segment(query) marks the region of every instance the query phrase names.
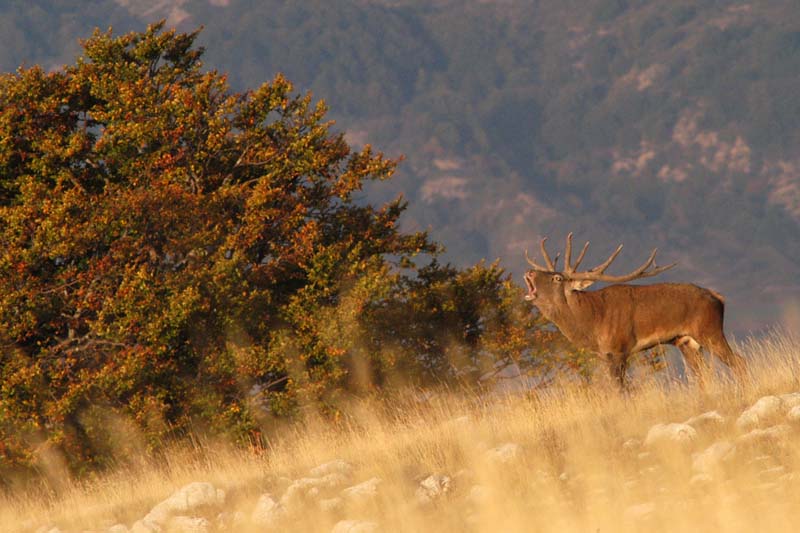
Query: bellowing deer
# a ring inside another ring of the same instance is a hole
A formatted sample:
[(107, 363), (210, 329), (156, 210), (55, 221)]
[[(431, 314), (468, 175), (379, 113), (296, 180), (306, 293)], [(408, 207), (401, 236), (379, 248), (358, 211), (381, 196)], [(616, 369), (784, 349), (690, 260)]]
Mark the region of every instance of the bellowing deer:
[(558, 254), (552, 261), (545, 247), (546, 238), (542, 239), (540, 246), (546, 266), (540, 266), (525, 255), (532, 268), (524, 276), (528, 291), (526, 298), (537, 306), (544, 317), (553, 322), (574, 346), (595, 352), (608, 363), (610, 373), (624, 390), (626, 373), (631, 354), (662, 344), (676, 345), (702, 386), (704, 363), (700, 349), (706, 348), (732, 369), (739, 378), (743, 377), (746, 361), (730, 348), (723, 331), (724, 299), (717, 292), (686, 283), (663, 283), (648, 285), (615, 284), (596, 291), (583, 291), (596, 281), (619, 283), (654, 276), (674, 267), (676, 263), (660, 267), (655, 264), (656, 248), (641, 266), (627, 275), (615, 276), (603, 274), (623, 249), (621, 244), (603, 263), (588, 271), (577, 271), (589, 245), (585, 244), (575, 262), (571, 265), (572, 232), (566, 238), (563, 271), (557, 271)]

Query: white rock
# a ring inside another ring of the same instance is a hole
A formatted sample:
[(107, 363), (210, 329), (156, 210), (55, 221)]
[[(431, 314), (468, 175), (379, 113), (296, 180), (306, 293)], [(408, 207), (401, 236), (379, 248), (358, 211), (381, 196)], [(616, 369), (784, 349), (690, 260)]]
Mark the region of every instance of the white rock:
[(784, 394), (779, 397), (782, 402), (782, 406), (784, 410), (790, 410), (795, 407), (800, 406), (800, 392), (796, 392), (792, 393)]
[(769, 468), (778, 464), (774, 456), (766, 454), (753, 457), (747, 461), (747, 465), (756, 468)]
[(171, 516), (192, 514), (198, 509), (221, 506), (225, 500), (225, 492), (215, 488), (210, 483), (196, 482), (186, 485), (158, 504), (144, 517), (143, 522), (151, 524), (164, 524)]
[(707, 474), (712, 474), (718, 471), (722, 466), (726, 462), (732, 458), (735, 451), (735, 447), (731, 442), (722, 440), (713, 444), (700, 453), (694, 454), (693, 459), (692, 468), (697, 472)]
[(171, 533), (209, 533), (212, 529), (212, 525), (207, 519), (200, 517), (178, 516), (174, 516), (169, 519), (167, 530)]
[(631, 491), (637, 489), (639, 486), (639, 481), (635, 479), (632, 479), (628, 480), (623, 483), (623, 487), (627, 490)]
[(318, 506), (321, 511), (326, 512), (335, 512), (343, 508), (344, 502), (341, 497), (332, 497), (334, 498), (322, 499), (318, 501)]
[(737, 429), (741, 432), (745, 432), (755, 428), (763, 426), (780, 416), (782, 412), (782, 399), (776, 396), (764, 396), (757, 401), (740, 415), (736, 422)]
[(215, 520), (216, 529), (219, 531), (238, 531), (244, 529), (247, 521), (246, 515), (241, 510), (237, 510), (232, 512), (224, 511), (218, 514)]
[(321, 477), (301, 478), (294, 481), (289, 485), (281, 499), (281, 504), (288, 509), (292, 509), (318, 497), (321, 491), (340, 487), (347, 483), (347, 478), (343, 475), (339, 473), (330, 473)]
[(764, 396), (755, 402), (748, 410), (754, 411), (762, 418), (766, 419), (779, 413), (783, 405), (783, 402), (781, 398), (776, 396)]
[(514, 462), (521, 458), (522, 454), (522, 448), (519, 444), (513, 443), (506, 443), (497, 447), (490, 449), (485, 452), (485, 457), (490, 464), (497, 465), (506, 465)]
[(353, 466), (349, 463), (341, 459), (338, 459), (322, 464), (310, 470), (311, 477), (322, 477), (331, 474), (338, 474), (345, 477), (349, 477), (353, 471)]
[(645, 519), (651, 516), (655, 510), (655, 504), (651, 502), (641, 504), (633, 505), (626, 508), (623, 515), (626, 521), (637, 521)]
[(642, 444), (640, 440), (635, 438), (630, 438), (625, 441), (622, 445), (623, 450), (631, 452), (638, 452), (641, 448)]
[(758, 415), (754, 412), (748, 410), (744, 410), (737, 419), (735, 425), (739, 432), (745, 432), (751, 429), (757, 428), (760, 422)]
[(157, 523), (152, 522), (148, 522), (144, 520), (139, 520), (132, 525), (130, 529), (130, 533), (161, 533), (163, 530), (161, 526)]
[(647, 477), (654, 477), (659, 476), (662, 472), (662, 468), (658, 465), (653, 465), (639, 469), (640, 476)]
[(346, 484), (349, 480), (349, 476), (336, 472), (334, 472), (323, 476), (319, 478), (319, 488), (324, 489), (331, 489), (338, 488)]
[(364, 504), (370, 502), (378, 496), (379, 488), (382, 483), (381, 479), (377, 477), (374, 477), (361, 483), (350, 487), (343, 490), (341, 494), (344, 499), (351, 503), (358, 504)]
[(124, 524), (116, 524), (108, 528), (107, 533), (129, 533), (129, 528)]
[(674, 423), (668, 424), (656, 424), (650, 428), (644, 442), (644, 446), (648, 448), (658, 448), (668, 446), (688, 447), (697, 439), (697, 431), (691, 426), (686, 424)]
[(467, 484), (474, 479), (475, 475), (472, 471), (468, 469), (462, 468), (455, 473), (452, 477), (453, 483), (463, 485)]
[(790, 408), (786, 416), (787, 420), (793, 423), (797, 423), (800, 422), (800, 405), (797, 405), (791, 408)]
[(467, 498), (470, 503), (474, 505), (480, 506), (484, 505), (488, 503), (491, 497), (491, 491), (486, 486), (482, 485), (474, 485), (470, 490)]
[(421, 481), (416, 491), (416, 499), (421, 504), (428, 504), (440, 498), (449, 492), (451, 487), (451, 478), (446, 475), (438, 475), (434, 474)]
[(369, 521), (355, 520), (343, 520), (336, 523), (330, 533), (375, 533), (379, 530), (377, 523)]
[(714, 430), (718, 429), (724, 426), (725, 422), (725, 418), (716, 411), (709, 411), (693, 417), (689, 419), (684, 423), (691, 426), (699, 431)]
[(694, 487), (704, 486), (707, 485), (713, 481), (713, 478), (708, 474), (704, 473), (700, 473), (695, 475), (690, 479), (689, 484)]
[(786, 469), (783, 465), (779, 465), (774, 467), (765, 469), (758, 473), (760, 479), (767, 480), (774, 480), (779, 478), (786, 473)]
[(273, 527), (281, 521), (286, 516), (286, 510), (284, 506), (274, 500), (270, 494), (266, 493), (260, 496), (249, 518), (253, 524), (267, 528)]
[(758, 428), (754, 429), (736, 439), (737, 444), (748, 445), (763, 443), (773, 443), (778, 442), (786, 438), (791, 432), (791, 427), (786, 424), (781, 424), (762, 429)]
[(773, 482), (767, 482), (755, 485), (754, 488), (761, 491), (774, 491), (781, 488), (780, 484)]

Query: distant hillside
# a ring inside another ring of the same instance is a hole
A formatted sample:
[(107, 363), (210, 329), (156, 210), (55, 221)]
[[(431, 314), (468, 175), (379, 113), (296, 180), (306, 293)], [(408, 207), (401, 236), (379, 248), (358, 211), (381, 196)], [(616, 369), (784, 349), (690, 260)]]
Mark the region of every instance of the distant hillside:
[(236, 88), (252, 87), (282, 70), (301, 90), (311, 89), (326, 102), (353, 144), (369, 142), (390, 154), (407, 156), (398, 179), (367, 192), (367, 198), (380, 199), (403, 192), (412, 203), (404, 223), (411, 227), (430, 227), (456, 263), (498, 257), (517, 275), (524, 269), (523, 250), (535, 247), (540, 235), (551, 235), (557, 247), (568, 230), (593, 241), (589, 260), (601, 260), (619, 241), (627, 244), (618, 269), (643, 261), (651, 247), (659, 246), (664, 261), (681, 262), (665, 279), (691, 280), (727, 294), (732, 329), (742, 333), (776, 322), (800, 305), (800, 72), (800, 11), (794, 1), (739, 2), (730, 0), (658, 2), (650, 0), (544, 1), (313, 0), (304, 2), (237, 0), (215, 0), (54, 2), (43, 0), (0, 8), (0, 29), (5, 37), (0, 62), (3, 71), (38, 62), (51, 69), (75, 55), (78, 38), (87, 36), (94, 26), (124, 31), (163, 17), (185, 29), (205, 25), (201, 40), (209, 45), (208, 65), (228, 72)]

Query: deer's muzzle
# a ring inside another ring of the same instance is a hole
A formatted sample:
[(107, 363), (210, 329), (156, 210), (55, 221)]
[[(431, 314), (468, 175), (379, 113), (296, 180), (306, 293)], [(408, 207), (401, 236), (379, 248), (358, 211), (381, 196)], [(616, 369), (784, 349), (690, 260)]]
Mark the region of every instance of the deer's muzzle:
[(528, 293), (525, 297), (526, 300), (531, 301), (535, 300), (537, 297), (537, 290), (532, 278), (529, 273), (524, 275), (524, 280), (528, 289)]

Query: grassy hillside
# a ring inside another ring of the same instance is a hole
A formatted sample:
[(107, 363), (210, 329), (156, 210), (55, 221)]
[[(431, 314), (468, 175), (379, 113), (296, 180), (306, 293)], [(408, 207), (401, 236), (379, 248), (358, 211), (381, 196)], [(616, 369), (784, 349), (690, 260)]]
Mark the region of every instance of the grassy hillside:
[[(752, 381), (740, 388), (721, 378), (703, 392), (693, 387), (639, 378), (637, 390), (623, 397), (601, 386), (580, 389), (562, 383), (560, 387), (527, 396), (481, 397), (453, 394), (355, 403), (338, 425), (322, 424), (310, 413), (306, 427), (286, 430), (281, 441), (269, 450), (232, 451), (223, 444), (198, 441), (196, 446), (154, 458), (138, 447), (138, 437), (120, 424), (118, 467), (87, 482), (77, 484), (65, 478), (57, 461), (44, 462), (45, 488), (8, 487), (0, 499), (0, 521), (6, 531), (34, 531), (42, 525), (68, 531), (105, 531), (117, 524), (120, 532), (146, 516), (179, 531), (265, 530), (336, 531), (388, 531), (753, 531), (793, 531), (800, 523), (798, 509), (800, 449), (797, 445), (799, 395), (798, 372), (800, 344), (796, 338), (776, 337), (741, 347), (751, 362)], [(210, 497), (169, 501), (152, 511), (153, 506), (190, 481), (213, 484)], [(673, 439), (658, 436), (657, 424), (683, 422), (709, 410), (718, 413), (695, 419)], [(759, 417), (740, 413), (768, 394), (780, 396), (758, 401)], [(346, 489), (365, 482), (358, 490)]]

